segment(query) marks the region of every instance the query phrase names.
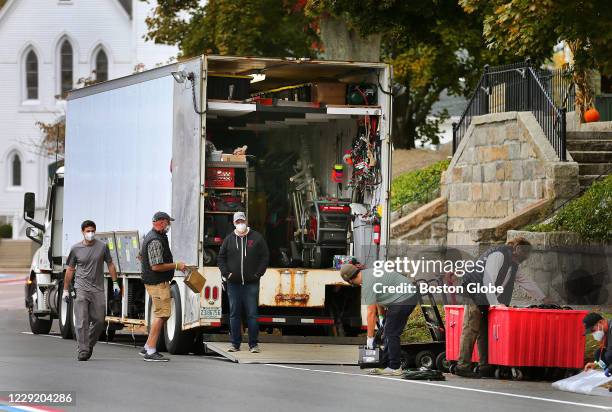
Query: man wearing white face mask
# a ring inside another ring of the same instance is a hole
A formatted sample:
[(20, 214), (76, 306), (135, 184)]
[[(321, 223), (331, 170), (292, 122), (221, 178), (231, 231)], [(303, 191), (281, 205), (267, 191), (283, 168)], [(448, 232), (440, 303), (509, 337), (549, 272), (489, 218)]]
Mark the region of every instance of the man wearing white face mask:
[(241, 338), (241, 313), (244, 306), (247, 316), (247, 323), (249, 338), (249, 348), (252, 353), (259, 353), (258, 340), (259, 326), (257, 320), (257, 314), (259, 290), (259, 281), (267, 269), (269, 257), (269, 250), (263, 237), (257, 232), (248, 227), (245, 214), (237, 211), (232, 218), (236, 229), (225, 238), (220, 250), (217, 261), (228, 294), (230, 309), (230, 332), (232, 345), (227, 351), (234, 352), (240, 350)]
[(612, 366), (612, 321), (609, 321), (603, 318), (599, 313), (591, 312), (584, 317), (583, 322), (585, 329), (585, 335), (592, 334), (593, 338), (601, 344), (595, 352), (594, 357), (595, 362), (590, 362), (586, 364), (584, 370), (593, 369), (600, 366), (603, 370)]
[(76, 337), (78, 344), (78, 353), (77, 360), (86, 361), (92, 356), (93, 348), (104, 328), (104, 324), (106, 304), (105, 300), (103, 264), (106, 262), (113, 281), (113, 293), (117, 294), (121, 293), (117, 280), (117, 273), (107, 245), (102, 241), (95, 239), (96, 224), (91, 220), (87, 220), (82, 223), (81, 227), (84, 240), (72, 246), (67, 259), (67, 268), (64, 281), (63, 299), (67, 301), (69, 297), (69, 288), (72, 282), (73, 276), (76, 270), (75, 284), (76, 296), (74, 303)]

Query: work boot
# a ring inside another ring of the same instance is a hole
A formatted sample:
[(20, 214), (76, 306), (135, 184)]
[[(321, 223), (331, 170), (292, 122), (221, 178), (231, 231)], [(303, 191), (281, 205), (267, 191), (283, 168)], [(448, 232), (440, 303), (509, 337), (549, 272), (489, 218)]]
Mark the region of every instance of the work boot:
[(87, 361), (90, 357), (91, 356), (89, 352), (85, 351), (79, 351), (77, 358), (78, 361)]
[(455, 375), (468, 378), (473, 378), (477, 379), (481, 377), (479, 373), (475, 373), (471, 368), (459, 367), (458, 365), (455, 370)]
[(480, 366), (478, 372), (482, 378), (491, 378), (495, 377), (495, 367), (487, 364), (488, 365), (484, 365)]

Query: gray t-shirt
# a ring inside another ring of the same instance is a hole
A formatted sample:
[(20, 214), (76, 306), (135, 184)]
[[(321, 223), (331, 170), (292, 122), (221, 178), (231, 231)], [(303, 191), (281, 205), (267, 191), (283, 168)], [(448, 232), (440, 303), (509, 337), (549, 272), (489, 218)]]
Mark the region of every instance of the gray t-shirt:
[(110, 251), (106, 244), (99, 240), (95, 239), (91, 245), (85, 245), (83, 241), (73, 245), (67, 259), (67, 265), (72, 268), (76, 268), (75, 281), (75, 289), (90, 292), (104, 292), (104, 261), (109, 265), (112, 261)]
[[(373, 269), (365, 269), (361, 271), (362, 277), (361, 303), (365, 305), (379, 304), (383, 306), (405, 302), (416, 298), (415, 293), (409, 293), (413, 290), (409, 289), (410, 281), (407, 277), (397, 272), (386, 272), (380, 277), (373, 276)], [(400, 286), (405, 291), (391, 293), (384, 290), (385, 285), (395, 287)]]

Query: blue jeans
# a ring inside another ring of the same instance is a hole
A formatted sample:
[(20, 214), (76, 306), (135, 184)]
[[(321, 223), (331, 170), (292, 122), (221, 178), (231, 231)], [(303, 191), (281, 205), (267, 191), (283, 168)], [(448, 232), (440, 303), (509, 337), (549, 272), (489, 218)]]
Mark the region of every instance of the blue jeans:
[(227, 283), (227, 292), (229, 300), (230, 312), (230, 333), (232, 345), (239, 349), (241, 342), (241, 317), (243, 306), (246, 313), (249, 339), (249, 348), (255, 347), (258, 343), (258, 337), (259, 327), (257, 318), (259, 287), (259, 281), (257, 282), (243, 284), (239, 283)]

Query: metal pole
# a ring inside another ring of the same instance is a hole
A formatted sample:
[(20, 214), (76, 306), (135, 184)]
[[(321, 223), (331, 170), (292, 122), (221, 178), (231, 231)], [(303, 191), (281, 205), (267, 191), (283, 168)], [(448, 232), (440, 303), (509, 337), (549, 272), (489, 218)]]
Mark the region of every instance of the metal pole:
[(527, 83), (526, 82), (527, 93), (526, 91), (526, 96), (525, 109), (530, 111), (532, 106), (531, 103), (531, 70), (530, 72), (531, 64), (531, 60), (528, 56), (525, 61), (525, 66), (526, 74), (525, 78)]
[(561, 121), (560, 152), (559, 156), (561, 161), (565, 161), (567, 160), (566, 155), (566, 109), (567, 108), (563, 107), (560, 109), (561, 117)]
[[(486, 63), (483, 70), (483, 79), (484, 97), (481, 101), (481, 113), (478, 114), (487, 114), (489, 111), (489, 98), (488, 87), (489, 83), (488, 79), (489, 71), (490, 66)], [(478, 92), (482, 92), (482, 89), (481, 91)]]
[(452, 133), (453, 131), (452, 138), (452, 154), (454, 155), (455, 151), (456, 153), (457, 145), (457, 124), (458, 123), (454, 122), (452, 124)]

